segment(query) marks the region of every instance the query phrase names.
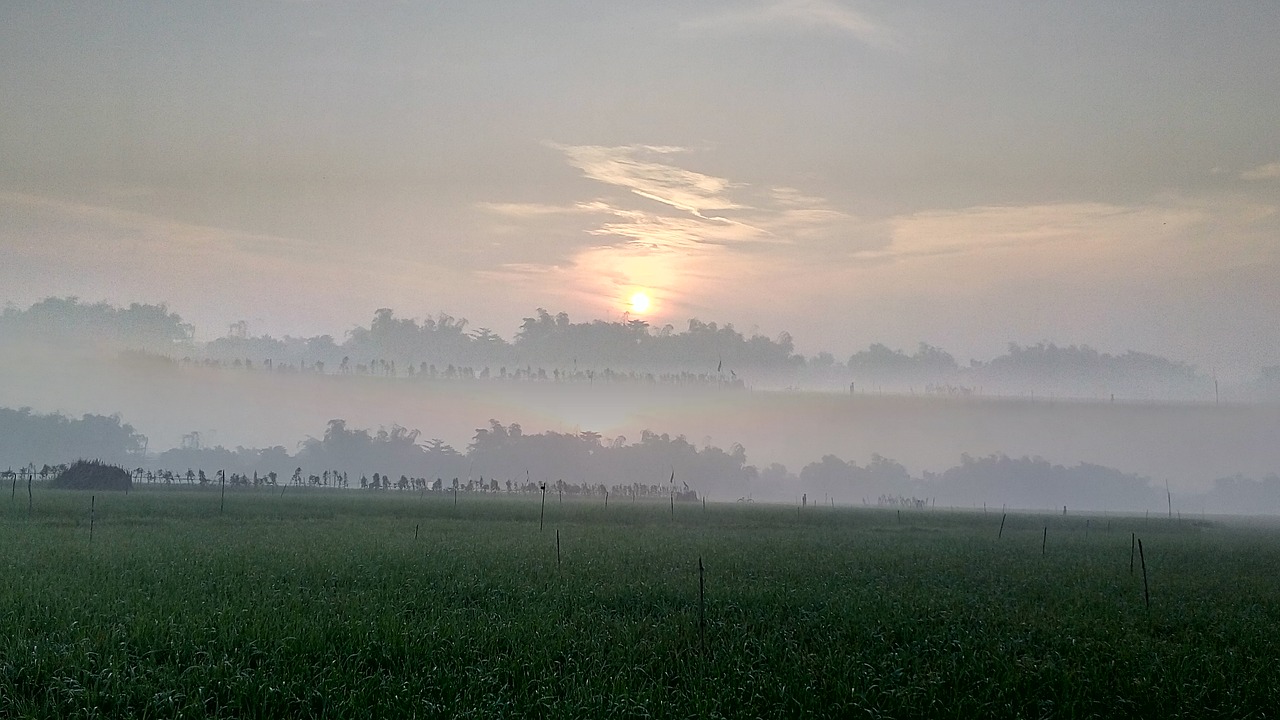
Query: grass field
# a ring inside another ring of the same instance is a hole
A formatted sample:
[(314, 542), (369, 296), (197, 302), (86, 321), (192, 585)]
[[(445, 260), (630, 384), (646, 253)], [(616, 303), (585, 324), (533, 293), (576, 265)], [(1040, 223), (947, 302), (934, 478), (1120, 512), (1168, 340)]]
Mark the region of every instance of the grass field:
[[(1001, 513), (714, 505), (659, 504), (547, 500), (544, 530), (537, 500), (466, 496), (458, 498), (360, 492), (229, 492), (221, 514), (217, 490), (151, 490), (97, 495), (90, 539), (90, 494), (36, 489), (31, 515), (24, 492), (0, 501), (0, 717), (842, 717), (1268, 717), (1280, 701), (1280, 533), (1214, 521), (1010, 514), (999, 539)], [(1130, 572), (1131, 532), (1143, 540), (1151, 594), (1145, 606), (1141, 562)], [(705, 606), (699, 602), (699, 557), (705, 565)]]

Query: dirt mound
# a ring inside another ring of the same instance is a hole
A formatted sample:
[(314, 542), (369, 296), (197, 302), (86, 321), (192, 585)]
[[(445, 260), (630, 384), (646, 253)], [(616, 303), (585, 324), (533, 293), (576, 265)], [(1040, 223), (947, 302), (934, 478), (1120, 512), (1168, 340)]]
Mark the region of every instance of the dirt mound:
[(52, 488), (86, 490), (111, 490), (128, 491), (132, 484), (132, 479), (128, 471), (120, 467), (103, 463), (96, 461), (78, 461), (56, 476), (50, 483)]

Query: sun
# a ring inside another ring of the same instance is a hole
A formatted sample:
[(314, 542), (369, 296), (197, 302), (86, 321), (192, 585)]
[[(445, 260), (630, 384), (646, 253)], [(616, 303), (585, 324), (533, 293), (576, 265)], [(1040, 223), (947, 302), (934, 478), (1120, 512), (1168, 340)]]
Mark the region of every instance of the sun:
[(630, 311), (638, 315), (646, 313), (651, 308), (651, 302), (648, 295), (642, 291), (638, 291), (633, 294), (630, 299)]

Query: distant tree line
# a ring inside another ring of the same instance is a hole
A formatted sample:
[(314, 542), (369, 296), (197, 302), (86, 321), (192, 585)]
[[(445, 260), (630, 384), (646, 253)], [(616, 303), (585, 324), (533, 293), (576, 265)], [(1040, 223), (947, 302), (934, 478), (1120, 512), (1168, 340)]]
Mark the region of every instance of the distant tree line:
[[(1092, 398), (1216, 400), (1219, 396), (1214, 380), (1191, 365), (1142, 352), (1105, 353), (1086, 345), (1010, 344), (1006, 353), (990, 360), (960, 363), (947, 350), (921, 342), (911, 353), (876, 343), (842, 361), (825, 351), (809, 358), (796, 353), (791, 335), (783, 331), (774, 337), (739, 332), (733, 325), (690, 319), (682, 331), (669, 324), (654, 328), (641, 319), (575, 322), (564, 312), (554, 314), (541, 308), (525, 319), (511, 341), (486, 328), (469, 329), (467, 320), (441, 313), (421, 319), (397, 317), (391, 308), (377, 309), (369, 325), (351, 328), (340, 343), (328, 334), (311, 337), (253, 336), (243, 321), (232, 324), (226, 335), (205, 343), (192, 342), (192, 327), (162, 305), (133, 304), (126, 308), (81, 303), (75, 298), (48, 298), (24, 310), (9, 305), (0, 316), (0, 340), (37, 340), (53, 344), (140, 350), (190, 362), (258, 369), (454, 380), (511, 379), (605, 382), (635, 381), (715, 383), (732, 387), (796, 387), (864, 393), (886, 392), (949, 395), (1031, 395)], [(1267, 368), (1238, 394), (1247, 398), (1280, 398), (1280, 368)]]
[(0, 408), (0, 457), (6, 465), (25, 466), (38, 460), (42, 465), (51, 462), (60, 463), (78, 459), (94, 459), (127, 466), (142, 462), (148, 439), (116, 415), (108, 416), (87, 414), (78, 419), (69, 418), (59, 414), (36, 414), (29, 408), (14, 409)]
[(183, 446), (146, 456), (146, 438), (116, 417), (88, 415), (79, 420), (0, 408), (0, 464), (7, 479), (21, 475), (46, 479), (75, 458), (100, 459), (130, 469), (136, 483), (249, 486), (304, 486), (445, 492), (536, 493), (546, 490), (571, 496), (668, 497), (690, 499), (709, 494), (718, 500), (792, 498), (805, 504), (826, 504), (922, 507), (986, 505), (1045, 509), (1065, 506), (1093, 510), (1280, 514), (1280, 476), (1273, 474), (1259, 480), (1238, 475), (1215, 480), (1203, 494), (1174, 497), (1145, 477), (1094, 464), (1057, 465), (1040, 458), (962, 455), (959, 464), (944, 471), (915, 476), (896, 461), (874, 454), (865, 466), (829, 454), (793, 473), (779, 463), (760, 468), (748, 463), (746, 449), (736, 444), (726, 450), (708, 444), (698, 447), (684, 437), (644, 431), (636, 443), (622, 437), (607, 439), (595, 432), (526, 434), (520, 425), (491, 421), (476, 431), (469, 445), (460, 451), (438, 439), (422, 441), (419, 432), (396, 426), (375, 431), (351, 428), (341, 419), (330, 420), (322, 436), (306, 438), (294, 454), (283, 448), (203, 447), (195, 433), (184, 439)]
[(191, 346), (193, 327), (163, 305), (134, 303), (122, 308), (102, 302), (91, 304), (82, 303), (75, 297), (60, 298), (50, 297), (23, 310), (7, 304), (0, 314), (0, 340), (7, 342), (38, 342), (56, 346), (108, 350), (145, 350), (164, 353), (173, 353)]

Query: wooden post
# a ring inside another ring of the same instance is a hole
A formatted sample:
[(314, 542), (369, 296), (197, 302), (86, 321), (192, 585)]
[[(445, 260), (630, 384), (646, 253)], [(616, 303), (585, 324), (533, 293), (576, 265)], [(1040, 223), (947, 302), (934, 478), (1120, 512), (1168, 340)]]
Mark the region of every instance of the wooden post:
[(546, 490), (545, 482), (541, 486), (542, 496), (540, 514), (540, 522), (539, 526), (541, 532), (544, 527), (545, 506)]
[(1046, 555), (1045, 554), (1047, 542), (1047, 525), (1044, 528), (1042, 539), (1042, 556)]
[(1005, 526), (1005, 522), (1007, 518), (1007, 513), (1002, 514), (1002, 519), (998, 533), (998, 541), (1002, 537), (1003, 527)]
[(89, 540), (92, 544), (95, 518), (95, 504), (96, 496), (91, 495), (90, 529)]
[(1143, 576), (1144, 588), (1144, 598), (1147, 610), (1150, 611), (1150, 603), (1148, 579), (1145, 563), (1145, 556), (1143, 551), (1143, 547), (1141, 539), (1137, 541)]
[(220, 500), (220, 514), (224, 512), (225, 506), (225, 470), (219, 472), (220, 480), (221, 497)]
[(560, 572), (561, 562), (561, 554), (560, 537), (560, 533), (558, 529), (556, 531), (556, 549), (557, 571)]

